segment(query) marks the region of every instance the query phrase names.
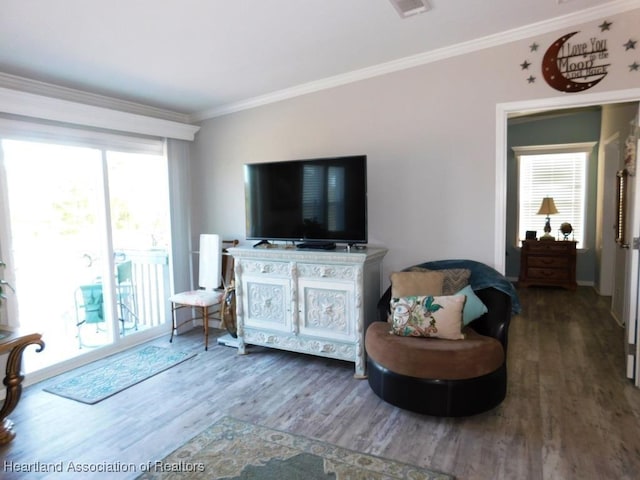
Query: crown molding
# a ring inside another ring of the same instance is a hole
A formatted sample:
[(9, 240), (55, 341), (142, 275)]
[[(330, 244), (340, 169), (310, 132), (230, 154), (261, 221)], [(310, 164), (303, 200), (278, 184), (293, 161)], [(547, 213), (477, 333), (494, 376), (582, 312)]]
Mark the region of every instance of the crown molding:
[(445, 59), (466, 54), (549, 33), (554, 31), (595, 20), (599, 20), (607, 16), (623, 13), (640, 8), (640, 0), (617, 0), (605, 4), (562, 16), (454, 45), (411, 56), (315, 81), (237, 102), (198, 112), (189, 116), (190, 122), (197, 122), (269, 104), (383, 75), (432, 63)]
[(186, 114), (158, 108), (138, 103), (60, 86), (0, 72), (0, 89), (9, 89), (45, 98), (92, 106), (99, 109), (116, 111), (141, 117), (167, 121), (194, 127), (190, 124), (270, 104), (297, 97), (404, 70), (520, 40), (526, 39), (583, 23), (626, 12), (640, 8), (640, 0), (616, 0), (608, 3), (552, 19), (446, 47), (326, 78), (302, 84), (255, 97), (190, 114)]

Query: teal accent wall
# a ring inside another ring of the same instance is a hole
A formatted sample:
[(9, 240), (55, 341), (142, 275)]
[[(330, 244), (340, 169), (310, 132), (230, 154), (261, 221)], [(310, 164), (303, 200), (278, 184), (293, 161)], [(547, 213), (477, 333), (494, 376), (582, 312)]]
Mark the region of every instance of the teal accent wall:
[[(552, 112), (509, 120), (507, 144), (508, 149), (507, 182), (506, 275), (511, 278), (518, 278), (520, 265), (520, 250), (517, 244), (517, 195), (518, 185), (517, 162), (512, 147), (590, 142), (598, 142), (600, 138), (601, 120), (601, 109), (596, 107), (572, 111), (559, 111), (556, 115)], [(587, 199), (585, 225), (585, 249), (578, 251), (577, 266), (577, 281), (591, 284), (595, 281), (596, 263), (595, 249), (597, 180), (598, 164), (598, 145), (596, 144), (589, 159), (587, 174)], [(562, 221), (561, 213), (551, 217), (553, 235)], [(542, 234), (543, 220), (537, 236)]]

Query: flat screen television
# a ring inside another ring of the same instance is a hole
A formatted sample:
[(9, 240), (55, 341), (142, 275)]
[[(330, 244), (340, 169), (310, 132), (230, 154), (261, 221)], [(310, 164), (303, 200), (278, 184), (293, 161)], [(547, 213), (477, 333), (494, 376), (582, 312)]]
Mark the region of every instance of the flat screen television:
[(367, 155), (350, 156), (263, 163), (245, 164), (244, 169), (246, 217), (246, 235), (248, 240), (259, 240), (263, 243), (272, 240), (300, 242), (298, 248), (335, 248), (336, 242), (354, 245), (367, 243)]

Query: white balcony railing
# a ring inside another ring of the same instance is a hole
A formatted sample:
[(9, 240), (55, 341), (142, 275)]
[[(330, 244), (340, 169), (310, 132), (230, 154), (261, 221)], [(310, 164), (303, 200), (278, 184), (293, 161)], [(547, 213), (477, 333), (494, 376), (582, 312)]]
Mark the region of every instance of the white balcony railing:
[(132, 306), (138, 314), (138, 328), (146, 329), (164, 324), (168, 317), (169, 278), (168, 257), (167, 250), (157, 250), (131, 250), (121, 251), (116, 255), (117, 261), (128, 260), (132, 261), (132, 279), (135, 302)]

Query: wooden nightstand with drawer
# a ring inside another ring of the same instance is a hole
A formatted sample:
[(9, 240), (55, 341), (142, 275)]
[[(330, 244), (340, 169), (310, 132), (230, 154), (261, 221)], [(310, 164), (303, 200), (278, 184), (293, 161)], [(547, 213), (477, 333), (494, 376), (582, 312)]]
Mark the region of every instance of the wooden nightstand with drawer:
[(548, 286), (558, 286), (573, 290), (577, 288), (576, 277), (576, 241), (530, 240), (524, 240), (522, 243), (520, 269), (518, 284), (521, 288), (533, 285)]

